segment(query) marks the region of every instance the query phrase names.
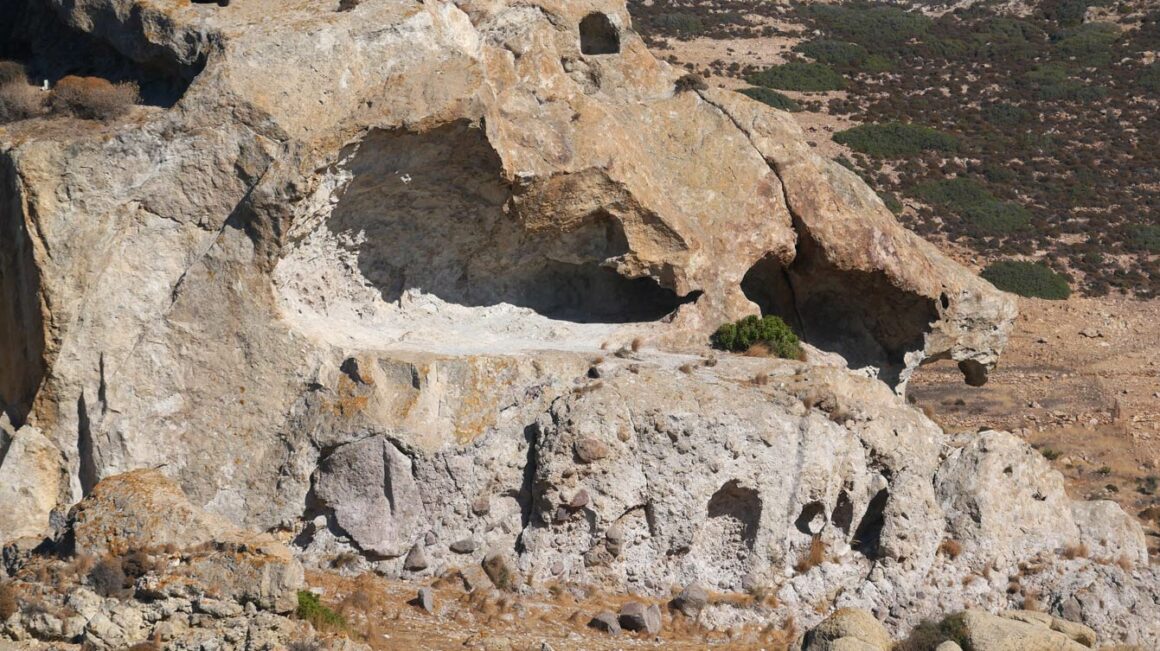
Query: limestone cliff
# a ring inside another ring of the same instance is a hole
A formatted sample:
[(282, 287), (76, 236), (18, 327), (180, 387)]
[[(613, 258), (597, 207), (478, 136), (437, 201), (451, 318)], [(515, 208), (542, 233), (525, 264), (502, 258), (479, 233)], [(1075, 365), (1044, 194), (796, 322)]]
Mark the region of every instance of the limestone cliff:
[[(1050, 471), (1025, 458), (1033, 483), (992, 472), (991, 486), (961, 476), (993, 463), (995, 445), (1026, 452), (1023, 443), (995, 433), (993, 445), (958, 444), (898, 398), (912, 370), (923, 361), (952, 358), (974, 384), (996, 363), (1015, 315), (1012, 301), (897, 224), (875, 194), (842, 167), (813, 155), (791, 117), (720, 89), (678, 91), (680, 72), (652, 58), (634, 32), (623, 4), (612, 0), (280, 2), (249, 0), (224, 7), (167, 0), (26, 0), (29, 6), (114, 53), (118, 64), (162, 85), (161, 99), (107, 125), (54, 117), (0, 128), (0, 403), (7, 421), (0, 447), (0, 490), (20, 494), (19, 508), (0, 516), (0, 538), (51, 534), (64, 512), (105, 477), (140, 468), (160, 468), (200, 507), (246, 528), (293, 531), (306, 561), (351, 548), (382, 573), (411, 576), (404, 557), (418, 545), (432, 558), (425, 574), (492, 553), (510, 554), (531, 579), (600, 580), (617, 587), (664, 592), (672, 582), (699, 580), (734, 590), (758, 580), (780, 586), (785, 607), (809, 619), (817, 597), (837, 591), (901, 627), (938, 608), (1006, 601), (1001, 589), (968, 595), (955, 572), (1015, 563), (1077, 541), (1146, 564), (1138, 525), (1121, 515), (1071, 504)], [(806, 362), (731, 358), (687, 372), (719, 323), (757, 312), (783, 316), (810, 345)], [(1093, 625), (1153, 640), (1126, 603), (1092, 615)], [(836, 553), (824, 573), (794, 574), (795, 559), (818, 536)], [(954, 535), (970, 546), (957, 567), (935, 554), (942, 538)], [(1042, 495), (1059, 509), (1018, 535), (1009, 527), (1025, 513), (1038, 513)], [(938, 600), (904, 609), (938, 581), (949, 583)], [(986, 499), (1005, 480), (1010, 500)], [(1089, 586), (1055, 588), (1064, 600)], [(35, 489), (16, 485), (35, 471)]]

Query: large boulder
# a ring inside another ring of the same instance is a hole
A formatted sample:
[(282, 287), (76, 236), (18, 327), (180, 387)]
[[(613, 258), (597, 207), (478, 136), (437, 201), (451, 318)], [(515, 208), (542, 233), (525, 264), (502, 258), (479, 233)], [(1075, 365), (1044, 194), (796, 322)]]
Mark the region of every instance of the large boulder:
[(63, 457), (59, 449), (36, 428), (28, 426), (15, 430), (8, 426), (6, 417), (0, 416), (0, 478), (0, 530), (0, 543), (25, 538), (43, 538), (51, 532), (50, 514), (57, 509), (63, 495), (67, 495), (69, 480)]
[(893, 647), (893, 641), (883, 625), (871, 614), (862, 610), (850, 608), (843, 608), (834, 612), (807, 633), (803, 645), (803, 651), (835, 651), (861, 649), (879, 651), (890, 651)]
[(978, 651), (1084, 651), (1090, 647), (1076, 641), (1064, 633), (1054, 630), (1047, 624), (1029, 617), (1004, 617), (977, 610), (970, 610), (954, 617), (956, 628), (968, 648)]

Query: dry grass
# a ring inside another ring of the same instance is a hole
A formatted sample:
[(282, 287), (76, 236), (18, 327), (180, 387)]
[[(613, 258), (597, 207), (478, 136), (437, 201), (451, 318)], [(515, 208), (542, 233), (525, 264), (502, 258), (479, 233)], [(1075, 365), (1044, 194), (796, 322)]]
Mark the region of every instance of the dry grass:
[(765, 386), (769, 384), (770, 380), (770, 376), (766, 373), (757, 373), (750, 381), (750, 383), (755, 386)]
[(1127, 555), (1122, 554), (1116, 559), (1115, 564), (1119, 567), (1126, 572), (1131, 572), (1134, 566), (1134, 564), (1131, 560)]
[(938, 552), (948, 557), (949, 559), (954, 560), (960, 556), (963, 550), (961, 543), (952, 539), (944, 539), (938, 548)]
[(51, 104), (54, 110), (71, 114), (79, 118), (104, 121), (120, 117), (127, 113), (130, 108), (139, 101), (139, 93), (137, 85), (132, 83), (113, 83), (99, 77), (89, 77), (67, 76), (57, 82), (52, 94)]
[(634, 352), (639, 352), (644, 344), (643, 339), (639, 337), (635, 337), (630, 344), (630, 349)]
[(695, 367), (692, 363), (686, 363), (681, 365), (678, 369), (681, 372), (687, 374), (691, 374)]
[(19, 611), (19, 604), (17, 599), (15, 586), (8, 582), (4, 582), (0, 584), (0, 622), (5, 621), (14, 614)]
[(27, 119), (44, 113), (45, 94), (39, 89), (26, 83), (22, 80), (18, 80), (0, 84), (0, 123)]
[(814, 535), (808, 549), (802, 556), (795, 565), (794, 568), (798, 573), (804, 573), (820, 565), (825, 561), (826, 549), (825, 543), (821, 539), (820, 535)]
[(1064, 547), (1062, 554), (1063, 558), (1070, 560), (1081, 558), (1086, 558), (1089, 556), (1090, 552), (1086, 544), (1080, 543)]

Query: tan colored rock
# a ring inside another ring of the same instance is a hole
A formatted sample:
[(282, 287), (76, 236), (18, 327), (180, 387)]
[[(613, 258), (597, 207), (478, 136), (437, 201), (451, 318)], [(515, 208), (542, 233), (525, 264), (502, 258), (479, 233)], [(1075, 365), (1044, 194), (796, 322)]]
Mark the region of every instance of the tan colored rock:
[(27, 426), (14, 431), (0, 423), (0, 482), (0, 542), (15, 540), (21, 538), (44, 538), (50, 531), (50, 513), (58, 506), (63, 494), (67, 494), (68, 478), (61, 453), (37, 428)]
[(1088, 647), (1095, 647), (1098, 640), (1097, 634), (1091, 628), (1079, 623), (1069, 621), (1046, 613), (1023, 610), (1014, 610), (1000, 613), (1001, 617), (1039, 625), (1064, 634), (1071, 639)]
[(841, 608), (830, 615), (806, 634), (803, 650), (810, 651), (860, 651), (872, 649), (876, 651), (890, 651), (893, 645), (892, 639), (882, 624), (871, 614), (863, 610), (852, 608)]
[(994, 615), (979, 610), (969, 610), (958, 617), (966, 641), (971, 649), (978, 651), (1082, 651), (1088, 648), (1064, 634), (1053, 630), (1039, 622), (1032, 623)]

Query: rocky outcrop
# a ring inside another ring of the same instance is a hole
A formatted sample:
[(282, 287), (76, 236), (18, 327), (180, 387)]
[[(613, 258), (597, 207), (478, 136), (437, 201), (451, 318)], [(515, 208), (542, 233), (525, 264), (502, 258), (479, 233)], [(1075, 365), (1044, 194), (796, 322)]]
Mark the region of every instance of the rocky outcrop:
[[(290, 531), (302, 561), (322, 565), (342, 553), (388, 576), (423, 577), (461, 567), (465, 583), (596, 582), (665, 597), (673, 584), (776, 593), (780, 612), (812, 624), (829, 607), (865, 606), (894, 631), (967, 602), (1008, 609), (1007, 584), (976, 587), (964, 575), (1007, 571), (1073, 541), (1139, 562), (1138, 528), (1112, 508), (1075, 504), (1020, 442), (988, 434), (977, 444), (952, 439), (897, 396), (918, 363), (949, 357), (977, 384), (996, 361), (1014, 316), (1012, 301), (902, 228), (857, 178), (811, 154), (789, 117), (724, 90), (677, 89), (678, 72), (648, 55), (622, 3), (602, 0), (364, 2), (343, 8), (254, 0), (223, 7), (169, 0), (25, 0), (42, 4), (134, 65), (168, 74), (183, 94), (170, 106), (140, 106), (122, 121), (99, 125), (57, 118), (7, 125), (0, 138), (0, 303), (0, 407), (29, 437), (2, 458), (0, 488), (19, 491), (7, 471), (57, 457), (63, 471), (51, 506), (43, 481), (0, 536), (52, 533), (51, 516), (79, 501), (71, 527), (81, 548), (104, 553), (178, 541), (205, 541), (227, 565), (194, 559), (183, 566), (194, 585), (222, 573), (241, 577), (227, 598), (280, 612), (295, 574), (288, 557), (240, 530)], [(1027, 578), (1060, 609), (1077, 608), (1106, 630), (1153, 641), (1160, 633), (1135, 625), (1154, 611), (1152, 572), (1074, 559), (1076, 572)], [(806, 361), (706, 356), (707, 335), (722, 322), (758, 312), (782, 315), (808, 343)], [(1015, 520), (1032, 511), (1040, 494), (1059, 509), (1022, 530)], [(1122, 599), (1096, 599), (1101, 580), (1118, 570)], [(745, 615), (707, 604), (703, 621), (724, 625)], [(961, 537), (965, 552), (957, 562), (937, 553), (947, 536)], [(234, 558), (252, 552), (282, 571), (274, 575)]]
[[(108, 478), (97, 485), (92, 495), (76, 506), (50, 555), (27, 555), (6, 564), (11, 577), (3, 586), (19, 610), (0, 625), (0, 637), (29, 641), (74, 643), (95, 649), (123, 649), (151, 639), (173, 649), (198, 649), (204, 644), (249, 649), (267, 648), (309, 636), (302, 625), (285, 617), (297, 607), (299, 590), (303, 588), (303, 568), (287, 547), (268, 536), (246, 533), (189, 503), (176, 485), (155, 471), (140, 470)], [(50, 584), (44, 576), (56, 577)]]

